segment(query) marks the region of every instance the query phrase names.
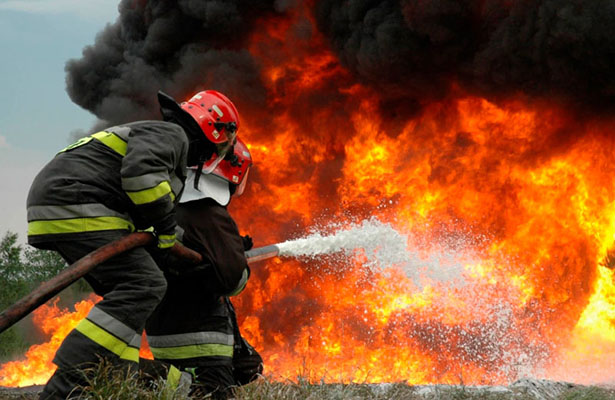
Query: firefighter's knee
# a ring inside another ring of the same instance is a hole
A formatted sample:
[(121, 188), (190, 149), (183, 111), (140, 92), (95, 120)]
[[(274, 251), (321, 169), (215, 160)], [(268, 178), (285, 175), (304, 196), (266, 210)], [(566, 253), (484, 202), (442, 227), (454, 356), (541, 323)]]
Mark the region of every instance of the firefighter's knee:
[(161, 301), (165, 294), (167, 289), (167, 281), (161, 271), (160, 274), (155, 276), (152, 276), (150, 280), (149, 291), (152, 297), (154, 297), (157, 302)]

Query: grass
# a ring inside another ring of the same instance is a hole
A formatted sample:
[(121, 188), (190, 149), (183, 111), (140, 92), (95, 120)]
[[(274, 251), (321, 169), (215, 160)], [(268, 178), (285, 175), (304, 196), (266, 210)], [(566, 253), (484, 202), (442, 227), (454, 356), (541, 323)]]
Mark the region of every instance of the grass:
[(380, 400), (476, 400), (487, 400), (530, 399), (535, 400), (535, 397), (525, 396), (521, 394), (514, 395), (507, 393), (478, 392), (470, 387), (431, 386), (431, 390), (423, 390), (418, 386), (410, 386), (402, 383), (386, 384), (312, 384), (305, 382), (272, 382), (265, 379), (261, 380), (236, 389), (236, 400), (317, 400), (321, 399), (334, 400), (357, 400), (361, 399)]
[(561, 400), (608, 400), (615, 399), (615, 389), (610, 389), (594, 387), (587, 388), (581, 389), (576, 389), (564, 395)]
[[(494, 390), (480, 390), (475, 387), (438, 385), (424, 386), (410, 386), (402, 383), (380, 384), (328, 384), (324, 383), (314, 384), (301, 379), (297, 382), (287, 381), (283, 382), (275, 381), (267, 377), (263, 377), (254, 382), (236, 389), (234, 400), (358, 400), (362, 399), (379, 400), (507, 400), (536, 400), (535, 396), (522, 390), (511, 389), (506, 392)], [(85, 400), (194, 400), (186, 392), (178, 393), (160, 380), (151, 380), (137, 379), (134, 374), (113, 370), (103, 363), (87, 372), (87, 384), (83, 386), (84, 392), (80, 399)], [(595, 387), (583, 387), (577, 386), (550, 400), (604, 400), (615, 399), (615, 389)], [(0, 389), (0, 400), (35, 400), (40, 389), (20, 392), (16, 390), (6, 391)]]
[(83, 393), (79, 398), (81, 400), (131, 400), (135, 399), (144, 400), (188, 400), (187, 396), (180, 393), (175, 394), (175, 389), (168, 386), (163, 379), (140, 379), (135, 372), (114, 369), (111, 365), (105, 362), (101, 362), (97, 366), (85, 371), (85, 379), (87, 383), (82, 387)]

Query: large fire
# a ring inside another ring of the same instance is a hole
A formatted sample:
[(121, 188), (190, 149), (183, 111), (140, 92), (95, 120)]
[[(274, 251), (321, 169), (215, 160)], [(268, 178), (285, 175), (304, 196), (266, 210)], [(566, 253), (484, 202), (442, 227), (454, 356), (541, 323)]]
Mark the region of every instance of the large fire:
[[(522, 98), (491, 100), (468, 94), (454, 83), (448, 98), (428, 101), (417, 111), (393, 124), (380, 112), (378, 92), (354, 80), (316, 33), (306, 42), (286, 41), (298, 15), (289, 15), (289, 22), (263, 23), (263, 30), (252, 35), (248, 51), (261, 62), (274, 115), (248, 108), (242, 111), (241, 135), (249, 143), (255, 162), (246, 193), (230, 205), (241, 229), (255, 238), (257, 246), (280, 242), (304, 234), (314, 226), (349, 225), (371, 218), (390, 225), (407, 237), (407, 250), (414, 258), (413, 264), (365, 267), (365, 255), (296, 260), (278, 258), (253, 266), (253, 275), (246, 291), (236, 300), (242, 333), (263, 355), (267, 375), (293, 379), (299, 376), (332, 382), (376, 382), (501, 384), (527, 375), (583, 383), (605, 382), (615, 376), (615, 289), (612, 265), (604, 260), (615, 239), (614, 121), (594, 118), (579, 120), (556, 104)], [(47, 371), (27, 369), (30, 361), (7, 363), (0, 370), (0, 386), (43, 383), (53, 370), (49, 361), (59, 341), (54, 335), (44, 360)], [(21, 379), (5, 375), (9, 369)], [(49, 320), (60, 321), (52, 312)]]
[[(275, 215), (300, 213), (306, 226), (315, 223), (320, 209), (337, 210), (333, 219), (349, 221), (365, 213), (390, 224), (408, 235), (408, 251), (420, 254), (424, 262), (412, 266), (413, 270), (390, 268), (379, 272), (363, 267), (361, 257), (343, 263), (276, 260), (256, 270), (247, 294), (241, 298), (242, 330), (264, 353), (269, 372), (291, 377), (301, 375), (338, 381), (490, 384), (508, 382), (526, 375), (586, 382), (611, 380), (615, 369), (611, 356), (615, 348), (613, 271), (601, 264), (614, 239), (614, 197), (610, 159), (612, 142), (606, 139), (612, 128), (607, 123), (578, 127), (555, 110), (527, 108), (517, 102), (498, 106), (480, 98), (465, 97), (430, 105), (420, 117), (411, 120), (394, 139), (377, 131), (380, 123), (366, 100), (352, 117), (357, 135), (344, 146), (345, 158), (335, 182), (338, 193), (329, 199), (342, 205), (323, 204), (312, 182), (285, 184), (273, 176), (268, 191), (236, 203), (240, 223), (248, 229), (256, 218), (252, 211), (275, 203)], [(293, 169), (292, 155), (253, 146), (256, 160), (264, 159), (272, 174)], [(593, 132), (552, 151), (546, 139), (561, 129), (585, 129)], [(448, 257), (448, 262), (433, 263), (436, 256)], [(316, 152), (319, 144), (305, 151)], [(272, 217), (271, 228), (279, 222)]]

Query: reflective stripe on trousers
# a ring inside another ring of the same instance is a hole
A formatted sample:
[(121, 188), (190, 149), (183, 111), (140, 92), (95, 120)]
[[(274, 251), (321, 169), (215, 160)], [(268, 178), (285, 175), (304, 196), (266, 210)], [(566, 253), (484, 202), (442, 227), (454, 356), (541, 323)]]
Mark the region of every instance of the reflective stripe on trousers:
[[(88, 273), (85, 277), (98, 295), (103, 297), (89, 313), (66, 338), (56, 355), (56, 363), (62, 368), (79, 366), (84, 363), (97, 362), (100, 357), (109, 359), (113, 363), (138, 362), (138, 354), (142, 332), (146, 321), (162, 298), (166, 290), (166, 281), (162, 273), (147, 251), (142, 248), (135, 248), (102, 263)], [(79, 241), (61, 241), (54, 244), (55, 248), (68, 263), (72, 263), (92, 251), (124, 235), (119, 232), (115, 235)]]
[(75, 329), (87, 337), (94, 342), (115, 354), (122, 359), (135, 362), (138, 362), (138, 358), (141, 339), (141, 334), (130, 328), (120, 321), (96, 307), (94, 307), (90, 312), (87, 317), (78, 324)]
[(191, 332), (191, 333), (168, 335), (152, 336), (147, 336), (148, 342), (153, 355), (157, 359), (174, 360), (195, 358), (202, 357), (233, 357), (233, 352), (234, 338), (233, 334), (227, 334), (219, 332)]

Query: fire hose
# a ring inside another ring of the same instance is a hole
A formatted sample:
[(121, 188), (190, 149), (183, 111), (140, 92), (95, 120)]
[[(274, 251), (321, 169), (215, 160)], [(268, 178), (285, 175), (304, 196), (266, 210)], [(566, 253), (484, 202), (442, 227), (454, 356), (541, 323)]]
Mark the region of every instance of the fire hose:
[[(137, 247), (156, 243), (156, 239), (152, 234), (143, 232), (136, 232), (107, 244), (76, 261), (53, 278), (42, 283), (28, 295), (22, 298), (0, 314), (0, 334), (70, 285), (85, 275), (99, 264), (117, 255)], [(248, 263), (259, 261), (274, 257), (279, 254), (279, 248), (275, 245), (251, 249), (245, 253)], [(176, 243), (170, 250), (173, 255), (196, 265), (202, 261), (202, 255), (180, 244)]]

